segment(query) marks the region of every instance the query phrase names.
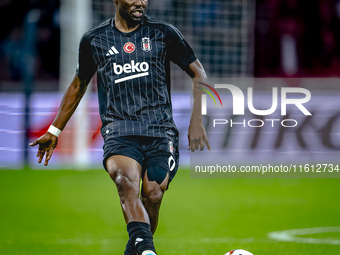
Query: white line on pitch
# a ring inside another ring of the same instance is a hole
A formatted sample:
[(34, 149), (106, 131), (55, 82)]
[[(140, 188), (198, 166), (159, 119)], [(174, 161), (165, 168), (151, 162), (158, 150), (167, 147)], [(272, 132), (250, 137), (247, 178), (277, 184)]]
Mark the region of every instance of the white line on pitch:
[(320, 227), (316, 228), (296, 229), (273, 232), (268, 233), (268, 238), (273, 240), (287, 242), (303, 243), (318, 244), (340, 245), (340, 241), (339, 239), (327, 238), (322, 239), (320, 238), (311, 238), (297, 237), (297, 235), (307, 235), (311, 234), (330, 233), (336, 233), (340, 232), (340, 227)]

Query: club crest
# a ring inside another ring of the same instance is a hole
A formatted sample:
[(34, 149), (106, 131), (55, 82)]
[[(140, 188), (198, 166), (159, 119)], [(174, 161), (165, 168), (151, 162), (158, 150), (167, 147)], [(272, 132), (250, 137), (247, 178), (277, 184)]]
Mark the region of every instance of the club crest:
[(169, 141), (169, 150), (172, 155), (174, 150), (172, 141)]
[(148, 37), (144, 37), (143, 39), (142, 37), (142, 50), (146, 52), (148, 52), (152, 49), (151, 44), (151, 42), (149, 38)]

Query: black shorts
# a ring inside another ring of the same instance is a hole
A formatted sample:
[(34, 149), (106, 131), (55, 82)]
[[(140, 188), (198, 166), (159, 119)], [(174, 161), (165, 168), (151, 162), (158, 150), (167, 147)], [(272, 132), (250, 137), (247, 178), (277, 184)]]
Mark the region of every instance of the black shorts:
[(121, 137), (116, 137), (108, 139), (104, 144), (103, 148), (104, 150), (104, 154), (103, 165), (107, 172), (106, 163), (108, 158), (114, 155), (123, 155), (131, 158), (136, 160), (141, 165), (142, 169), (142, 179), (147, 168), (156, 166), (164, 168), (169, 174), (169, 183), (171, 182), (177, 172), (179, 163), (179, 154), (178, 147), (168, 138), (164, 138), (141, 136), (123, 136)]

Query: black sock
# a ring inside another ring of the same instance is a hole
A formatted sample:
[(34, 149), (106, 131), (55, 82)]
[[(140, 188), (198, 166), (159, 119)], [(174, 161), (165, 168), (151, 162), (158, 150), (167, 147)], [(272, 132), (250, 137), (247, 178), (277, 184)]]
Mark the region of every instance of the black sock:
[(134, 245), (131, 239), (129, 239), (127, 243), (125, 251), (124, 250), (124, 255), (135, 255), (137, 254), (137, 250), (136, 250)]
[(156, 253), (153, 241), (153, 236), (152, 234), (150, 225), (146, 223), (142, 222), (130, 222), (127, 226), (127, 230), (129, 234), (129, 240), (127, 246), (130, 250), (131, 245), (138, 254), (142, 254), (142, 252), (146, 250), (150, 250)]

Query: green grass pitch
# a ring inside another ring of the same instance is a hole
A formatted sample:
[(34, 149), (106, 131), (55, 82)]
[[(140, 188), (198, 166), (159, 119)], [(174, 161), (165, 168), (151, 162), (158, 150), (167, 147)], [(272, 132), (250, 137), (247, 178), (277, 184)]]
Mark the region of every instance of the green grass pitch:
[[(159, 226), (154, 238), (157, 250), (160, 255), (222, 255), (232, 249), (241, 248), (250, 251), (256, 255), (293, 255), (340, 254), (340, 245), (273, 241), (268, 238), (268, 232), (321, 227), (340, 226), (340, 179), (190, 179), (190, 171), (180, 170), (165, 195), (161, 210)], [(115, 186), (104, 170), (80, 171), (1, 170), (0, 175), (0, 255), (30, 254), (39, 255), (70, 254), (75, 255), (92, 254), (123, 254), (127, 237), (125, 226)], [(336, 240), (340, 243), (340, 233), (327, 233), (309, 234), (304, 237), (322, 240)]]

